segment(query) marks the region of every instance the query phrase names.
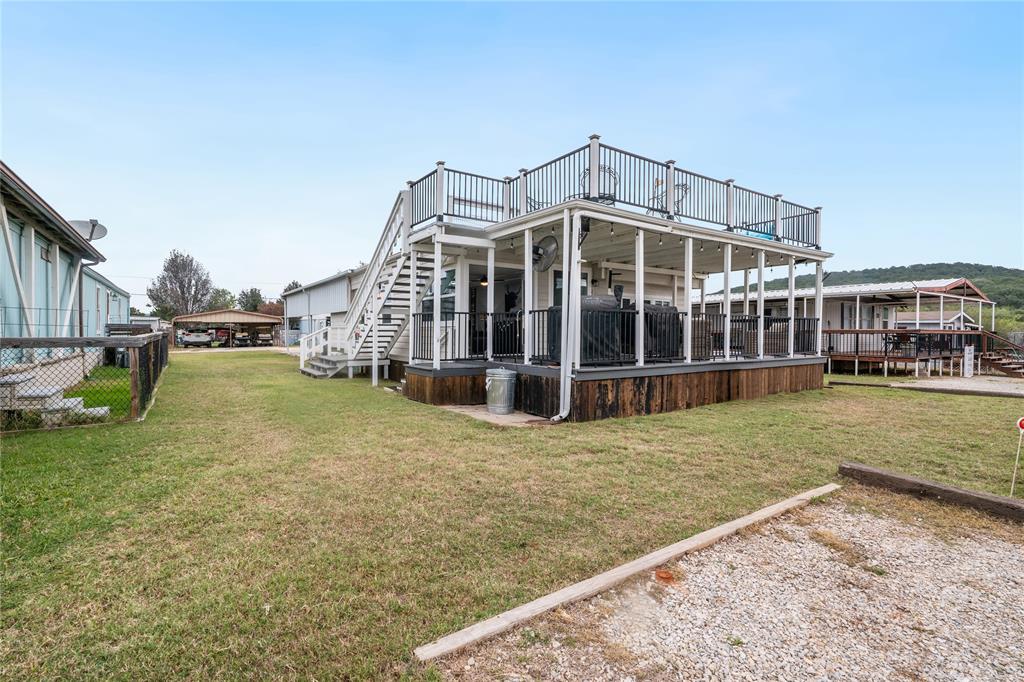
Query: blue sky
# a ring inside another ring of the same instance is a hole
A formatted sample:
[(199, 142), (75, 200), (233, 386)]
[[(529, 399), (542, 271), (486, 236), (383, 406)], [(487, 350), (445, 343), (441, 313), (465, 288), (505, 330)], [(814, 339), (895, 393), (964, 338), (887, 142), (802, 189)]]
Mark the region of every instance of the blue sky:
[(1024, 266), (1022, 92), (1024, 88), (1024, 13), (1020, 4), (413, 4), (241, 3), (2, 4), (2, 157), (68, 218), (97, 217), (109, 227), (102, 272), (139, 294), (171, 248), (186, 250), (207, 265), (216, 284), (235, 291), (253, 285), (275, 295), (288, 280), (310, 281), (368, 259), (398, 189), (442, 158), (452, 167), (500, 177), (582, 145), (594, 131), (610, 144), (772, 193), (824, 209), (824, 248), (836, 253), (829, 270), (954, 260)]

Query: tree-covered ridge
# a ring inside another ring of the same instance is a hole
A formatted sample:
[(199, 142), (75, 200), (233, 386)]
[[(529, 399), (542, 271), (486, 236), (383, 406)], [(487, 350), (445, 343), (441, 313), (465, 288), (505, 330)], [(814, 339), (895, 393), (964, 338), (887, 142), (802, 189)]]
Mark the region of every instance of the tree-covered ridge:
[[(970, 280), (990, 298), (1003, 306), (1024, 309), (1024, 269), (1019, 269), (979, 264), (957, 262), (953, 263), (936, 263), (842, 271), (830, 271), (826, 268), (827, 278), (825, 282), (827, 286), (850, 284), (929, 280), (965, 277)], [(765, 290), (785, 289), (788, 280), (784, 277), (766, 281)], [(814, 286), (814, 275), (799, 275), (796, 280), (797, 288)], [(736, 287), (734, 291), (742, 291), (742, 287)]]

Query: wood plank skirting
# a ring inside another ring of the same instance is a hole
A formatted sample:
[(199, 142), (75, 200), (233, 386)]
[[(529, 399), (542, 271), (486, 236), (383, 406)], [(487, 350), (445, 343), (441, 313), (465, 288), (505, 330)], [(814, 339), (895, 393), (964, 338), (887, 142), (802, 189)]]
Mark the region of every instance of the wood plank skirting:
[[(777, 393), (823, 388), (824, 359), (766, 366), (710, 366), (674, 372), (653, 366), (647, 374), (638, 372), (625, 376), (573, 380), (570, 421), (588, 421), (612, 417), (626, 417), (667, 412), (733, 400), (758, 398)], [(467, 368), (452, 374), (433, 375), (429, 371), (413, 370), (407, 372), (405, 394), (411, 399), (430, 404), (482, 404), (486, 402), (484, 367), (474, 370)], [(559, 379), (555, 374), (518, 373), (514, 405), (517, 410), (548, 418), (558, 413)]]
[(482, 368), (479, 374), (471, 375), (452, 375), (432, 376), (408, 371), (405, 376), (406, 382), (404, 390), (405, 395), (411, 399), (419, 402), (436, 405), (465, 405), (482, 404), (486, 402), (485, 378)]

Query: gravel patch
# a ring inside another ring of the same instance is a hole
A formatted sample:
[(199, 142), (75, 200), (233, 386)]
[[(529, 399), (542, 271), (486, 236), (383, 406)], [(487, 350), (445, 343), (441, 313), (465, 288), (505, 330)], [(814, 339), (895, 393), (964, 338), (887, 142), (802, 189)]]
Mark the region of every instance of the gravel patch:
[(1024, 679), (1024, 530), (1009, 521), (994, 532), (991, 520), (953, 536), (932, 532), (927, 525), (862, 511), (837, 499), (791, 514), (696, 553), (596, 597), (555, 612), (436, 664), (448, 679), (557, 679), (561, 680), (692, 679), (839, 679), (862, 680), (903, 679), (955, 680)]

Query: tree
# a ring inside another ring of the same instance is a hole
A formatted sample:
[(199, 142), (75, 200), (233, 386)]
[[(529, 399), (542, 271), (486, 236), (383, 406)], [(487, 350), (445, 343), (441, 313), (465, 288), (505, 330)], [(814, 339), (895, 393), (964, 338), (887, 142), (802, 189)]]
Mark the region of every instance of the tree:
[(159, 317), (169, 319), (177, 315), (190, 314), (203, 311), (209, 299), (213, 288), (209, 274), (205, 267), (190, 255), (173, 249), (164, 261), (161, 273), (147, 288), (146, 293), (153, 306), (153, 313)]
[(277, 301), (261, 303), (258, 307), (257, 312), (264, 314), (278, 316), (283, 316), (284, 312), (284, 306), (282, 301), (278, 300)]
[(264, 302), (260, 289), (254, 287), (250, 289), (242, 290), (237, 297), (237, 302), (240, 309), (252, 312), (256, 312), (261, 304)]
[(134, 306), (130, 306), (130, 317), (143, 317), (148, 315), (142, 311)]
[(236, 297), (228, 289), (222, 288), (215, 288), (212, 292), (209, 300), (206, 306), (206, 310), (218, 310), (233, 309), (236, 304)]
[(296, 280), (293, 280), (285, 286), (283, 290), (282, 295), (294, 289), (298, 289), (302, 286), (300, 282)]

